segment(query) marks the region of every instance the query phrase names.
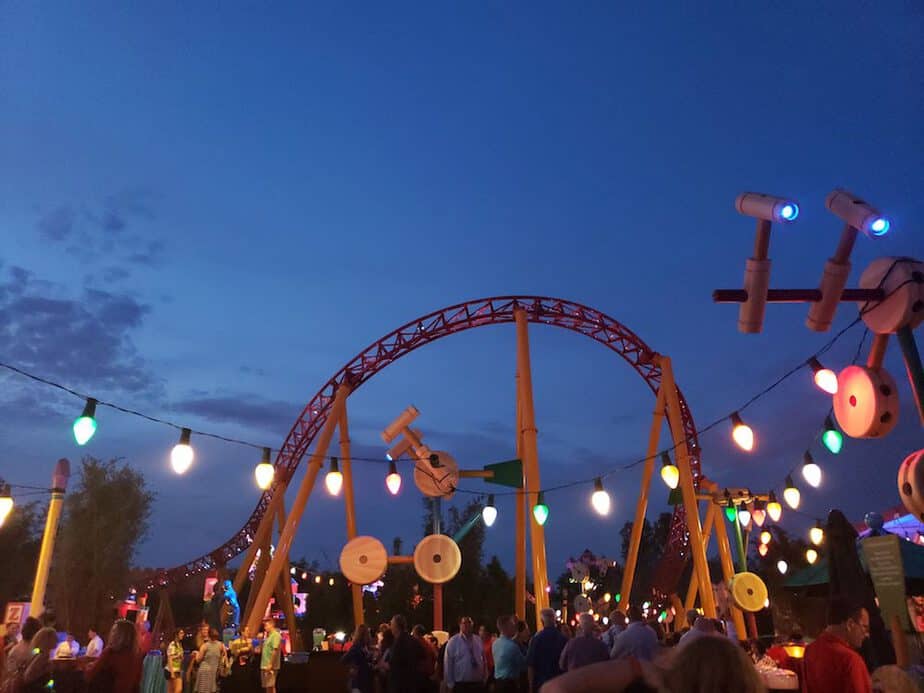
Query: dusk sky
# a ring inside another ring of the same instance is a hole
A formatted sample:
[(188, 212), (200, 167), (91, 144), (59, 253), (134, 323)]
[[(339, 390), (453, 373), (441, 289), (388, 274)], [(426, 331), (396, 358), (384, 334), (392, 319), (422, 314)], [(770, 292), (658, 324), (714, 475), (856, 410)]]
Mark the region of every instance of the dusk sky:
[[(419, 315), (468, 299), (511, 293), (555, 296), (585, 303), (616, 318), (673, 361), (677, 379), (700, 426), (728, 413), (811, 354), (857, 316), (854, 305), (842, 305), (830, 334), (805, 329), (806, 306), (771, 306), (761, 335), (737, 333), (737, 307), (712, 304), (712, 289), (740, 287), (755, 224), (734, 212), (734, 196), (747, 189), (794, 197), (803, 207), (797, 224), (773, 230), (774, 287), (816, 287), (843, 225), (823, 207), (826, 193), (841, 185), (866, 198), (893, 219), (889, 236), (856, 242), (850, 286), (870, 260), (883, 255), (924, 255), (924, 42), (924, 10), (919, 2), (841, 2), (824, 3), (708, 3), (709, 9), (670, 3), (242, 4), (2, 3), (0, 12), (0, 360), (104, 399), (188, 426), (278, 448), (305, 404), (331, 375), (368, 344)], [(211, 550), (237, 532), (259, 497), (252, 477), (259, 451), (195, 437), (196, 463), (185, 477), (174, 476), (168, 462), (176, 431), (106, 409), (98, 410), (99, 431), (85, 449), (77, 448), (70, 429), (84, 402), (5, 372), (0, 373), (0, 476), (15, 484), (46, 485), (58, 457), (123, 457), (145, 475), (158, 498), (138, 565), (169, 567)], [(355, 455), (380, 458), (386, 450), (378, 434), (406, 405), (417, 405), (426, 442), (473, 468), (515, 456), (515, 333), (510, 325), (477, 329), (420, 349), (373, 378), (348, 401)], [(643, 456), (654, 399), (639, 375), (609, 350), (568, 331), (532, 326), (534, 386), (543, 486), (590, 476)], [(830, 404), (803, 371), (745, 412), (760, 439), (752, 456), (735, 450), (726, 424), (702, 436), (703, 471), (721, 484), (764, 489), (779, 484), (812, 443)], [(896, 505), (897, 465), (924, 440), (895, 344), (885, 363), (900, 384), (903, 408), (897, 429), (883, 441), (848, 441), (837, 459), (812, 446), (826, 477), (820, 490), (803, 489), (803, 510), (821, 517), (834, 505), (854, 519)], [(597, 518), (589, 505), (590, 484), (551, 494), (546, 529), (552, 575), (585, 548), (617, 558), (620, 526), (634, 513), (640, 475), (638, 468), (606, 479), (615, 506), (611, 518)], [(356, 462), (360, 531), (412, 548), (420, 536), (422, 506), (406, 462), (400, 497), (387, 495), (382, 465)], [(292, 553), (333, 569), (345, 538), (342, 502), (316, 487)], [(513, 500), (504, 498), (486, 547), (512, 568)], [(837, 369), (851, 360), (864, 330), (858, 325), (824, 359)], [(666, 509), (666, 491), (658, 479), (651, 514)], [(784, 514), (782, 525), (803, 531), (807, 519)], [(465, 488), (491, 490), (470, 479)]]

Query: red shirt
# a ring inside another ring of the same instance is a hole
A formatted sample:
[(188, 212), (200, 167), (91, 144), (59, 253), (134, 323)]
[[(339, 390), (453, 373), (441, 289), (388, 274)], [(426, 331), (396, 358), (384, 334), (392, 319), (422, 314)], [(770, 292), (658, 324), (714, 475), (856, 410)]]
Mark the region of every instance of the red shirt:
[(780, 645), (774, 645), (767, 649), (766, 654), (776, 662), (779, 667), (786, 668), (789, 656), (784, 648)]
[(829, 632), (825, 631), (811, 644), (805, 650), (805, 693), (872, 693), (871, 680), (863, 658), (841, 638)]
[(97, 661), (86, 671), (85, 676), (90, 691), (94, 691), (94, 684), (103, 686), (115, 693), (139, 693), (142, 674), (142, 656), (133, 649), (129, 649), (116, 652), (106, 647)]
[(494, 636), (490, 635), (483, 641), (483, 652), (487, 671), (490, 676), (493, 676), (495, 666), (494, 664), (492, 644), (493, 646)]

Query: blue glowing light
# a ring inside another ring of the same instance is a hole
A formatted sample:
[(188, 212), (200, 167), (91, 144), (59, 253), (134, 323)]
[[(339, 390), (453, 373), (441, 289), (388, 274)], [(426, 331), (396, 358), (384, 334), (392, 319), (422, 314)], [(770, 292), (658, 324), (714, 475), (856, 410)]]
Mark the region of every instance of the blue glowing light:
[(794, 203), (787, 203), (780, 209), (780, 215), (783, 220), (792, 221), (797, 218), (799, 211), (798, 205)]
[(889, 230), (890, 226), (890, 222), (884, 217), (877, 217), (870, 225), (870, 230), (874, 235), (879, 236), (886, 234)]

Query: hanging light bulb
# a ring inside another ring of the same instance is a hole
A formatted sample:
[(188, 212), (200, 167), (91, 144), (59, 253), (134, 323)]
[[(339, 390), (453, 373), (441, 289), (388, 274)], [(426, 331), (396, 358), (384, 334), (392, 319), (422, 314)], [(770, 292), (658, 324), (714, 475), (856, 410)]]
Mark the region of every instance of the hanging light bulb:
[(789, 507), (794, 510), (799, 507), (801, 494), (794, 484), (792, 480), (791, 476), (787, 475), (785, 482), (785, 487), (783, 493), (784, 499)]
[(843, 434), (836, 428), (830, 415), (825, 418), (824, 430), (822, 434), (822, 442), (826, 449), (833, 454), (839, 454), (843, 447)]
[(0, 483), (0, 527), (2, 527), (13, 509), (14, 503), (11, 493), (11, 489), (9, 485), (5, 483)]
[(818, 557), (818, 552), (812, 548), (808, 548), (805, 553), (806, 560), (809, 565), (813, 565), (816, 561)]
[(395, 461), (391, 461), (389, 464), (389, 470), (385, 480), (386, 485), (389, 491), (393, 495), (397, 495), (400, 489), (402, 480), (397, 470)]
[(738, 507), (737, 516), (738, 520), (742, 527), (742, 528), (747, 529), (751, 522), (751, 514), (746, 505), (748, 504), (741, 502)]
[(754, 433), (750, 426), (745, 424), (738, 413), (734, 412), (730, 417), (733, 426), (732, 435), (734, 442), (742, 449), (746, 451), (752, 451), (756, 442)]
[(73, 422), (73, 435), (78, 445), (83, 446), (92, 438), (97, 429), (97, 423), (95, 417), (95, 413), (97, 400), (92, 398), (87, 398), (82, 414)]
[(601, 478), (596, 478), (594, 484), (594, 491), (591, 498), (591, 503), (594, 509), (599, 515), (604, 516), (609, 515), (611, 504), (610, 494), (604, 489)]
[(673, 462), (667, 452), (662, 452), (661, 457), (662, 462), (661, 477), (665, 484), (671, 489), (676, 489), (679, 483), (679, 470)]
[(824, 538), (824, 532), (820, 520), (816, 522), (815, 526), (810, 529), (809, 534), (810, 541), (816, 546), (818, 546), (823, 542)]
[(726, 518), (729, 522), (735, 522), (737, 518), (737, 511), (732, 500), (728, 489), (725, 489), (724, 494), (724, 511)]
[(330, 577), (328, 583), (330, 587), (334, 586), (335, 582), (334, 578), (332, 577)]
[(498, 512), (495, 504), (494, 495), (490, 494), (485, 505), (482, 510), (482, 518), (485, 526), (490, 527), (495, 523)]
[(194, 459), (194, 452), (190, 444), (191, 432), (190, 428), (182, 428), (179, 441), (173, 448), (171, 452), (171, 465), (175, 473), (182, 475), (189, 469)]
[(767, 529), (761, 532), (759, 539), (761, 545), (768, 545), (772, 539), (772, 535)]
[(819, 389), (828, 394), (833, 395), (837, 394), (838, 388), (838, 382), (837, 375), (830, 369), (825, 368), (815, 357), (809, 359), (808, 364), (814, 374), (814, 382)]
[(822, 480), (822, 473), (821, 469), (807, 450), (803, 457), (803, 462), (802, 473), (803, 477), (808, 484), (814, 488), (818, 488)]
[(338, 496), (341, 490), (343, 482), (343, 477), (339, 469), (338, 459), (335, 457), (330, 457), (330, 468), (325, 478), (325, 484), (329, 494), (333, 496)]
[(770, 491), (768, 495), (769, 497), (766, 508), (770, 518), (774, 523), (778, 523), (780, 520), (782, 512), (782, 507), (775, 495), (774, 491)]
[(769, 546), (766, 544), (759, 544), (758, 549), (758, 553), (759, 553), (761, 557), (765, 557), (767, 554), (769, 550)]
[(777, 564), (777, 568), (781, 575), (785, 575), (788, 570), (788, 563), (784, 560), (780, 560)]
[(275, 469), (270, 460), (271, 449), (266, 446), (263, 450), (263, 456), (261, 462), (255, 467), (255, 477), (258, 487), (263, 490), (267, 490), (272, 485), (275, 474)]
[(541, 526), (545, 524), (549, 515), (549, 507), (545, 504), (544, 497), (544, 493), (540, 491), (538, 495), (537, 503), (533, 506), (532, 510), (535, 521)]
[(757, 527), (763, 527), (766, 519), (767, 515), (763, 501), (758, 499), (754, 501), (752, 513), (751, 514), (752, 519)]

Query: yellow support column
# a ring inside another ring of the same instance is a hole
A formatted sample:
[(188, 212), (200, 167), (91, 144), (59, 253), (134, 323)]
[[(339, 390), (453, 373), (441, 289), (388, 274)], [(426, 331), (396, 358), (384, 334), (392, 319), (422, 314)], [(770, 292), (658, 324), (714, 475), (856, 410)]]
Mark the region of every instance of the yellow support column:
[[(731, 550), (726, 525), (724, 518), (720, 514), (715, 523), (715, 529), (718, 547), (724, 580), (727, 585), (735, 573)], [(731, 605), (731, 616), (737, 632), (739, 639), (745, 639), (747, 633), (742, 612), (736, 607)], [(720, 512), (717, 507), (715, 512)]]
[(30, 615), (37, 618), (44, 612), (44, 601), (56, 537), (59, 522), (66, 488), (70, 473), (70, 467), (68, 459), (62, 458), (56, 464), (52, 478), (52, 493), (40, 550), (33, 587), (30, 609)]
[[(351, 447), (349, 435), (348, 418), (345, 406), (339, 422), (341, 470), (343, 474), (347, 540), (353, 540), (357, 535), (357, 528), (355, 508), (355, 498), (351, 464)], [(351, 591), (354, 625), (354, 629), (364, 622), (362, 585), (351, 583)]]
[[(715, 504), (710, 501), (707, 507), (703, 528), (703, 540), (704, 550), (708, 554), (708, 548), (714, 523), (716, 511)], [(684, 607), (687, 610), (694, 608), (696, 597), (698, 590), (698, 582), (695, 570), (691, 577)]]
[(690, 551), (693, 558), (694, 568), (700, 588), (701, 603), (705, 615), (710, 618), (716, 618), (716, 609), (714, 595), (712, 591), (708, 564), (704, 547), (696, 496), (685, 433), (683, 427), (678, 394), (669, 357), (659, 355), (661, 370), (661, 388), (664, 392), (667, 414), (675, 446), (676, 463), (680, 474), (680, 483), (686, 515)]
[(664, 414), (663, 385), (658, 392), (651, 425), (647, 453), (643, 469), (640, 492), (636, 508), (621, 588), (622, 601), (620, 607), (626, 609), (631, 602), (631, 593), (633, 585), (644, 522), (646, 515), (650, 485), (655, 463)]
[[(526, 486), (530, 508), (536, 503), (541, 486), (537, 444), (537, 432), (534, 413), (527, 315), (521, 307), (515, 310), (518, 351), (517, 356), (522, 424), (522, 460), (524, 465)], [(544, 528), (531, 516), (530, 521), (532, 555), (533, 553), (535, 603), (537, 623), (541, 622), (539, 616), (542, 609), (547, 608), (549, 603), (547, 566)]]
[[(237, 572), (233, 582), (234, 591), (239, 594), (247, 578), (250, 565), (252, 565), (256, 555), (256, 551), (262, 547), (270, 536), (273, 523), (278, 511), (279, 503), (283, 501), (286, 489), (286, 482), (277, 482), (273, 488), (273, 494), (269, 504), (259, 524), (255, 535), (252, 539), (251, 543), (246, 552), (242, 563)], [(258, 588), (256, 581), (251, 586), (252, 591)]]
[[(515, 613), (518, 619), (524, 620), (526, 609), (526, 557), (527, 553), (526, 540), (526, 488), (521, 479), (521, 487), (516, 494), (515, 501), (516, 510), (515, 573)], [(517, 390), (517, 399), (516, 450), (517, 456), (521, 461), (521, 473), (522, 471), (522, 417), (519, 390), (519, 374), (516, 378)]]
[(345, 406), (345, 402), (350, 392), (350, 386), (342, 382), (337, 389), (329, 415), (319, 434), (317, 446), (310, 460), (307, 471), (286, 521), (285, 527), (263, 583), (255, 600), (253, 610), (247, 621), (252, 633), (258, 632), (260, 616), (265, 610), (276, 583), (283, 569), (283, 565), (288, 562), (288, 554), (320, 469), (326, 456), (333, 434)]
[[(293, 651), (301, 651), (301, 639), (296, 622), (291, 587), (291, 567), (287, 554), (283, 569), (280, 573), (275, 591), (278, 602), (285, 616)], [(278, 529), (280, 537), (283, 531), (286, 516), (284, 503), (280, 503), (277, 513)]]

